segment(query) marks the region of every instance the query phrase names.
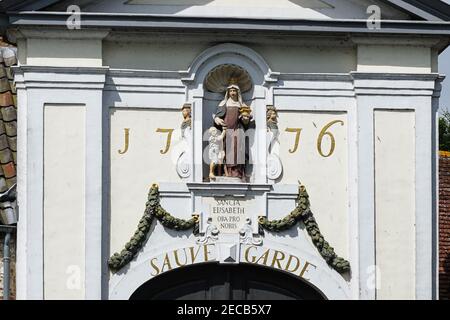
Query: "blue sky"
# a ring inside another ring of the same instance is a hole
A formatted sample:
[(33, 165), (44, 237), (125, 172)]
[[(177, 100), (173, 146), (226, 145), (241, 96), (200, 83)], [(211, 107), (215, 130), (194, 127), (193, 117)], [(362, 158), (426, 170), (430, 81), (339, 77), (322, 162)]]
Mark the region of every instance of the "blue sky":
[[(440, 104), (441, 108), (448, 108), (446, 109), (450, 111), (450, 47), (449, 47), (442, 53), (441, 54), (439, 58), (439, 71), (441, 74), (445, 74), (447, 77), (444, 81), (440, 100)], [(444, 0), (442, 1), (446, 2), (450, 4), (450, 0)]]

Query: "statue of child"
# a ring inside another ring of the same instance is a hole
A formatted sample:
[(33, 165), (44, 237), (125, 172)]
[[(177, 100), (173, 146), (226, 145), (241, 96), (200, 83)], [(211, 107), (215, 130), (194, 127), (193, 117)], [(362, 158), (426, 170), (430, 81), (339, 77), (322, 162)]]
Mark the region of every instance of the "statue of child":
[(209, 150), (210, 168), (210, 172), (209, 177), (211, 182), (216, 179), (215, 173), (215, 169), (216, 165), (222, 164), (225, 156), (225, 153), (223, 143), (224, 138), (226, 134), (226, 128), (223, 128), (222, 134), (216, 127), (211, 127), (209, 130), (210, 137), (209, 138)]

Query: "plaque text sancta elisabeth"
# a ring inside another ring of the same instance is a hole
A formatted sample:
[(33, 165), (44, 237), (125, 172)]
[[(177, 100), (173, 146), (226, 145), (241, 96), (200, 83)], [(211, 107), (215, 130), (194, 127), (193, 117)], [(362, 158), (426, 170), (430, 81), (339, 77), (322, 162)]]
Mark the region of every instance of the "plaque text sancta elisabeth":
[(238, 233), (244, 225), (248, 216), (249, 210), (247, 201), (244, 199), (222, 198), (216, 198), (211, 201), (209, 206), (210, 212), (210, 216), (212, 219), (214, 225), (218, 228), (221, 233)]

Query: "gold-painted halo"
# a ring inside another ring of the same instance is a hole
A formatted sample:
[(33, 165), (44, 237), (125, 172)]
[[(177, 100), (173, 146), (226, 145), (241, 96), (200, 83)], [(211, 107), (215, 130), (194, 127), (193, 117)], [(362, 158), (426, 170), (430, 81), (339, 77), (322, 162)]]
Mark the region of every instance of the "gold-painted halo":
[(240, 67), (236, 65), (230, 64), (225, 64), (216, 67), (210, 71), (206, 77), (205, 82), (205, 86), (208, 91), (218, 93), (224, 93), (229, 85), (231, 80), (233, 84), (238, 85), (242, 93), (249, 91), (253, 85), (251, 78), (247, 71)]

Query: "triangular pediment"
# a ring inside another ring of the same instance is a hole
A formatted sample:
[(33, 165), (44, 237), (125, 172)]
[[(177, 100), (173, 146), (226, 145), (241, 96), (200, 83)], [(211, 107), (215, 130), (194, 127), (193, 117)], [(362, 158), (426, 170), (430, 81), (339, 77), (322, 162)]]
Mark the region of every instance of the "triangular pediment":
[[(90, 13), (133, 14), (172, 15), (178, 17), (250, 18), (279, 19), (342, 20), (344, 19), (359, 20), (367, 19), (373, 15), (373, 8), (379, 8), (382, 20), (447, 20), (441, 16), (446, 15), (445, 4), (435, 0), (429, 1), (387, 0), (244, 0), (113, 0), (76, 0), (46, 1), (29, 1), (23, 0), (11, 5), (16, 10), (66, 11), (69, 6), (78, 5), (83, 12)], [(4, 5), (8, 4), (10, 0), (5, 0)]]
[[(367, 7), (373, 4), (377, 4), (385, 15), (384, 19), (405, 20), (410, 20), (411, 16), (401, 10), (395, 9), (380, 1), (362, 0), (247, 0), (243, 1), (239, 0), (100, 0), (96, 1), (84, 1), (83, 10), (87, 12), (131, 13), (142, 14), (153, 14), (170, 15), (186, 17), (200, 17), (245, 18), (297, 19), (368, 19)], [(48, 8), (46, 10), (61, 10), (69, 4), (73, 4), (74, 0), (69, 0)]]

